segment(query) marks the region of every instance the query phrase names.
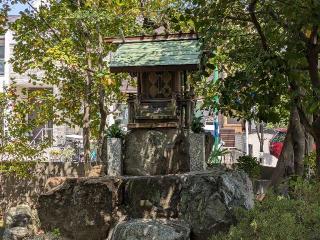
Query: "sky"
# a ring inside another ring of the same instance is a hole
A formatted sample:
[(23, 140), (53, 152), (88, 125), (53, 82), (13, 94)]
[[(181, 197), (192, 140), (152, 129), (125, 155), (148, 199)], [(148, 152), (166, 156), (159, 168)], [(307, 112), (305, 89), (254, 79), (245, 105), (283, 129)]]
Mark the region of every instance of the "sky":
[(19, 15), (19, 12), (24, 10), (29, 7), (28, 6), (28, 5), (19, 4), (15, 4), (14, 6), (13, 4), (11, 11), (8, 13), (11, 15)]

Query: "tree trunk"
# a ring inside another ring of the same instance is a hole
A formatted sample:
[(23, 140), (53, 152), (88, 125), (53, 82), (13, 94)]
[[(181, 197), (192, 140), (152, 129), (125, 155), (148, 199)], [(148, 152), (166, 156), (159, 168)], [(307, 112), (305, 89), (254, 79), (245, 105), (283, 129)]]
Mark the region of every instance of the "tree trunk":
[(312, 125), (314, 132), (314, 138), (316, 146), (316, 161), (317, 173), (317, 177), (320, 178), (320, 116), (315, 116), (314, 119), (314, 121)]
[[(85, 92), (84, 103), (83, 127), (83, 137), (84, 157), (84, 162), (87, 163), (90, 161), (90, 104), (90, 99), (92, 80), (92, 75), (90, 71), (88, 69), (86, 76)], [(88, 63), (88, 68), (91, 69), (92, 67), (92, 62), (90, 54), (88, 54), (87, 65)]]
[[(103, 162), (103, 153), (104, 139), (105, 129), (107, 117), (107, 113), (106, 113), (104, 104), (105, 98), (105, 91), (103, 87), (103, 86), (100, 87), (99, 96), (99, 104), (100, 118), (101, 116), (99, 127), (99, 131), (97, 151), (97, 158), (98, 162)], [(106, 164), (105, 162), (104, 164)]]
[(292, 127), (293, 130), (292, 133), (293, 148), (294, 154), (294, 172), (296, 175), (303, 176), (304, 172), (304, 167), (305, 147), (305, 141), (306, 137), (305, 135), (305, 131), (300, 121), (300, 119), (298, 111), (296, 106), (294, 106), (292, 112), (293, 110), (293, 115), (291, 119)]
[[(83, 138), (84, 156), (84, 162), (87, 163), (90, 161), (90, 103), (89, 105), (87, 98), (84, 102), (84, 106), (83, 125)], [(90, 86), (86, 86), (86, 92), (89, 87)]]
[[(310, 36), (307, 43), (307, 52), (306, 57), (308, 64), (308, 69), (311, 82), (315, 99), (315, 101), (319, 101), (320, 97), (319, 90), (320, 92), (320, 81), (318, 63), (319, 65), (319, 44), (318, 40), (319, 30), (319, 25), (313, 25)], [(317, 177), (320, 178), (320, 114), (318, 109), (314, 114), (314, 118), (311, 127), (311, 132), (309, 132), (313, 135), (316, 145), (316, 155), (317, 173)]]
[(319, 178), (320, 174), (320, 137), (319, 135), (315, 141), (316, 143), (316, 155), (317, 171), (317, 175)]
[[(107, 116), (108, 115), (105, 106), (105, 102), (106, 92), (104, 87), (102, 83), (100, 81), (99, 92), (99, 104), (100, 120), (98, 136), (97, 153), (97, 161), (101, 163), (103, 159), (103, 155), (104, 139), (105, 128), (106, 124)], [(99, 43), (99, 58), (98, 67), (99, 71), (103, 70), (104, 61), (103, 60), (103, 38), (101, 34), (99, 33), (98, 39)], [(99, 25), (98, 27), (99, 30), (100, 31)]]
[(304, 161), (306, 145), (305, 142), (305, 131), (301, 123), (298, 111), (295, 105), (291, 108), (289, 123), (285, 140), (283, 146), (276, 168), (272, 177), (271, 182), (272, 186), (274, 186), (281, 182), (282, 178), (287, 175), (296, 174), (303, 177), (304, 171)]
[(261, 137), (260, 146), (260, 152), (264, 152), (264, 139), (265, 141), (264, 136), (264, 126), (262, 122), (260, 125), (260, 133)]
[(306, 137), (305, 148), (305, 156), (309, 156), (314, 150), (314, 146), (315, 142), (314, 139), (311, 134), (306, 131), (305, 132)]
[(293, 142), (292, 137), (293, 127), (294, 127), (291, 120), (294, 116), (293, 108), (290, 113), (290, 118), (287, 130), (287, 133), (283, 144), (282, 151), (279, 157), (276, 168), (275, 169), (271, 178), (271, 186), (275, 186), (278, 185), (286, 174), (290, 174), (289, 172), (291, 171), (289, 166), (290, 162), (293, 158)]
[(256, 123), (256, 129), (257, 135), (259, 142), (259, 151), (262, 152), (264, 151), (264, 128), (263, 123), (259, 122), (261, 123)]
[(282, 151), (278, 160), (277, 165), (273, 174), (271, 178), (271, 185), (274, 186), (278, 185), (286, 174), (288, 174), (288, 167), (287, 169), (289, 159), (292, 159), (293, 155), (292, 135), (290, 125), (289, 126), (285, 140), (283, 146)]

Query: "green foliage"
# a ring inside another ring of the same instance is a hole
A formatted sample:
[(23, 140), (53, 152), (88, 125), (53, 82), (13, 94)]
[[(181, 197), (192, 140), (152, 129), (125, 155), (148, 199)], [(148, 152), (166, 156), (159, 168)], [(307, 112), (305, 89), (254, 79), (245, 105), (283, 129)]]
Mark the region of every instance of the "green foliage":
[(120, 125), (115, 123), (115, 124), (112, 125), (107, 129), (106, 134), (108, 138), (123, 138), (125, 134), (124, 133), (120, 126), (118, 126)]
[(53, 236), (56, 237), (60, 237), (61, 236), (60, 229), (58, 228), (54, 228), (52, 231)]
[[(117, 1), (95, 1), (88, 0), (79, 2), (73, 1), (48, 1), (37, 10), (24, 12), (20, 18), (10, 26), (14, 30), (16, 43), (12, 63), (14, 70), (19, 73), (29, 72), (30, 82), (37, 86), (44, 83), (57, 89), (59, 95), (52, 92), (42, 99), (41, 105), (47, 111), (40, 111), (47, 114), (38, 114), (39, 119), (49, 119), (58, 125), (64, 124), (83, 127), (85, 121), (90, 121), (89, 127), (93, 137), (97, 137), (101, 116), (100, 112), (103, 108), (108, 116), (108, 106), (123, 99), (120, 90), (122, 75), (116, 76), (110, 73), (108, 67), (102, 59), (111, 51), (115, 49), (115, 45), (102, 43), (104, 37), (119, 35), (121, 29), (125, 35), (137, 34), (139, 27), (136, 23), (136, 18), (139, 13), (138, 2), (134, 0), (126, 1), (120, 6)], [(40, 106), (37, 102), (28, 101), (20, 104), (24, 106), (25, 112), (29, 114), (33, 110), (25, 106)], [(42, 71), (41, 77), (33, 73)], [(85, 110), (87, 115), (88, 120), (84, 120)], [(84, 103), (89, 106), (84, 110)], [(125, 14), (127, 17), (118, 17)], [(14, 111), (23, 110), (20, 108)]]
[(229, 153), (230, 152), (226, 149), (224, 149), (220, 146), (221, 147), (213, 147), (212, 151), (211, 152), (208, 160), (208, 164), (212, 166), (216, 164), (220, 164), (222, 159), (222, 157), (223, 157)]
[(291, 188), (290, 197), (277, 196), (272, 194), (267, 195), (266, 199), (261, 202), (256, 202), (254, 209), (249, 211), (243, 210), (239, 210), (237, 214), (238, 224), (232, 227), (228, 233), (224, 234), (222, 233), (211, 238), (211, 240), (237, 240), (241, 239), (246, 240), (279, 240), (299, 240), (303, 239), (314, 240), (319, 239), (320, 229), (320, 186), (319, 182), (308, 182), (300, 178), (298, 180), (290, 184)]
[(51, 158), (54, 159), (59, 160), (65, 162), (71, 162), (73, 158), (75, 155), (75, 149), (70, 146), (68, 146), (62, 149), (51, 149), (49, 152)]
[(306, 155), (304, 159), (305, 171), (305, 175), (309, 178), (314, 177), (316, 172), (316, 152), (314, 152), (316, 151), (312, 152), (307, 156)]
[[(160, 26), (165, 26), (168, 32), (172, 27), (169, 23), (169, 15), (176, 15), (179, 4), (172, 0), (146, 1), (134, 0), (118, 1), (90, 0), (74, 1), (64, 0), (60, 1), (48, 0), (38, 8), (32, 8), (30, 3), (30, 8), (22, 12), (21, 17), (13, 23), (7, 24), (7, 15), (10, 4), (27, 3), (22, 0), (3, 0), (0, 9), (0, 33), (6, 24), (14, 31), (15, 45), (11, 62), (14, 72), (21, 74), (26, 74), (29, 78), (29, 82), (36, 87), (45, 85), (54, 88), (45, 92), (47, 93), (34, 92), (32, 97), (26, 90), (21, 91), (28, 98), (16, 98), (12, 101), (16, 107), (12, 110), (17, 114), (19, 120), (16, 131), (9, 131), (19, 137), (31, 133), (29, 131), (51, 120), (55, 125), (67, 125), (71, 127), (79, 126), (84, 129), (83, 133), (85, 161), (88, 161), (88, 155), (90, 147), (90, 140), (98, 140), (98, 148), (102, 147), (102, 139), (105, 128), (105, 120), (111, 112), (109, 107), (113, 104), (123, 101), (125, 97), (120, 91), (122, 79), (128, 78), (128, 74), (111, 74), (105, 60), (110, 52), (114, 51), (118, 47), (114, 44), (105, 44), (104, 37), (121, 37), (143, 33), (150, 34)], [(38, 116), (30, 121), (24, 120), (35, 112), (35, 108)]]
[[(226, 115), (276, 124), (287, 122), (287, 117), (292, 101), (299, 105), (305, 113), (315, 114), (320, 118), (319, 95), (319, 71), (316, 66), (311, 64), (311, 57), (316, 63), (320, 50), (320, 41), (314, 42), (314, 49), (309, 46), (313, 36), (319, 36), (317, 17), (320, 9), (320, 5), (313, 1), (297, 1), (281, 2), (277, 1), (225, 0), (218, 1), (212, 0), (188, 0), (186, 4), (185, 18), (180, 20), (188, 21), (193, 20), (196, 31), (204, 38), (204, 49), (210, 52), (205, 62), (204, 76), (212, 72), (212, 66), (218, 66), (220, 72), (225, 72), (223, 81), (218, 81), (218, 86), (207, 86), (207, 79), (202, 78), (197, 86), (204, 86), (203, 95), (208, 106), (215, 106)], [(213, 96), (219, 96), (219, 104), (215, 102)], [(311, 50), (314, 55), (304, 54)], [(315, 74), (310, 74), (307, 69), (312, 70)]]
[(256, 157), (254, 157), (246, 155), (247, 156), (240, 156), (237, 161), (239, 162), (236, 165), (238, 169), (242, 169), (243, 170), (252, 178), (259, 178), (261, 173), (261, 167)]
[(0, 162), (0, 174), (7, 175), (13, 175), (22, 178), (27, 178), (31, 177), (31, 172), (34, 168), (37, 162), (33, 161), (24, 162), (18, 161), (2, 161), (4, 162)]
[(201, 116), (198, 117), (194, 116), (191, 124), (191, 130), (195, 133), (199, 133), (203, 132), (204, 123), (203, 122), (203, 117)]
[[(16, 92), (15, 85), (0, 94), (0, 114), (1, 128), (3, 127), (2, 124), (6, 121), (7, 132), (2, 129), (0, 131), (0, 161), (12, 161), (16, 162), (29, 161), (39, 161), (43, 160), (44, 149), (50, 145), (50, 141), (45, 140), (40, 144), (36, 145), (31, 143), (31, 139), (28, 136), (31, 132), (33, 128), (38, 127), (44, 124), (40, 119), (27, 119), (27, 110), (35, 112), (35, 105), (25, 105), (21, 102), (27, 102), (31, 99), (38, 103), (42, 96), (40, 93), (38, 99), (34, 98), (34, 93), (29, 95), (29, 98), (22, 99), (18, 99)], [(40, 106), (39, 111), (44, 116), (50, 115), (50, 112)], [(12, 102), (16, 102), (14, 110), (12, 108)], [(42, 120), (46, 119), (45, 116)]]

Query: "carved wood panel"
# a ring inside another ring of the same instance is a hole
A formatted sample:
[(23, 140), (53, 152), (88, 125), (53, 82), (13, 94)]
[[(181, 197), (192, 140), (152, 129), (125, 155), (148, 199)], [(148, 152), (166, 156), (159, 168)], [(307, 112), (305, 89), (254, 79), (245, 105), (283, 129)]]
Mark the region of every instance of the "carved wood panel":
[(175, 73), (173, 72), (151, 72), (147, 73), (144, 73), (142, 77), (141, 85), (141, 95), (143, 99), (171, 99), (173, 95), (174, 89), (174, 83), (175, 77), (174, 79)]

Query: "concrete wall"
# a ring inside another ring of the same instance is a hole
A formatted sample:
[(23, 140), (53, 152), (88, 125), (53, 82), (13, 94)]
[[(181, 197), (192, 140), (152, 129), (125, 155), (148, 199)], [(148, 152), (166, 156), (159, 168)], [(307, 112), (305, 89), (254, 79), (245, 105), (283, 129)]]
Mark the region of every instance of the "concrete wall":
[(43, 192), (45, 184), (48, 178), (53, 177), (84, 177), (84, 164), (67, 163), (55, 162), (43, 162), (35, 165), (30, 171), (30, 177), (26, 178), (19, 178), (13, 175), (7, 176), (3, 174), (0, 174), (0, 216), (9, 208), (18, 204), (25, 203), (34, 206), (36, 202), (39, 195)]
[[(264, 134), (264, 152), (262, 156), (263, 157), (263, 161), (261, 163), (263, 166), (274, 167), (276, 166), (278, 159), (270, 154), (269, 148), (269, 144), (271, 137), (272, 139), (273, 134), (265, 133)], [(253, 134), (249, 134), (249, 144), (252, 144), (253, 148), (253, 156), (258, 158), (259, 160), (260, 155), (259, 151), (260, 149), (258, 137), (256, 133), (251, 133)]]
[[(258, 159), (262, 158), (261, 165), (267, 167), (272, 167), (272, 168), (276, 167), (276, 166), (278, 159), (270, 154), (269, 147), (269, 143), (274, 134), (264, 133), (264, 149), (263, 147), (264, 152), (263, 152), (260, 157), (260, 143), (258, 137), (256, 133), (252, 133), (248, 135), (248, 143), (253, 146), (252, 147), (252, 156), (257, 158)], [(237, 133), (235, 136), (235, 149), (229, 149), (229, 153), (221, 160), (225, 164), (230, 165), (235, 163), (239, 156), (244, 155), (245, 155), (246, 148), (245, 143), (246, 139), (245, 138), (245, 134)]]

